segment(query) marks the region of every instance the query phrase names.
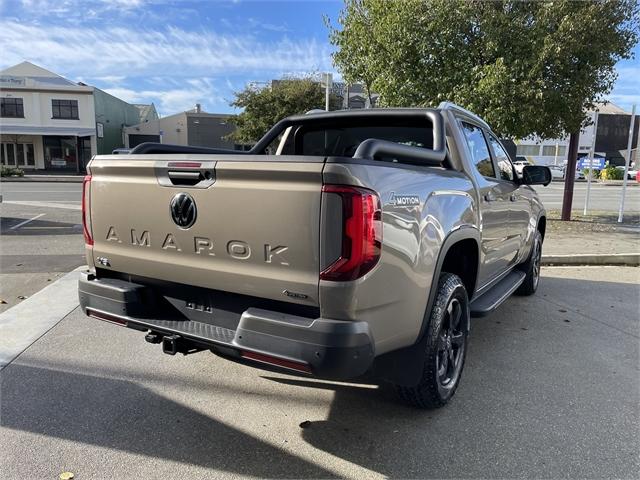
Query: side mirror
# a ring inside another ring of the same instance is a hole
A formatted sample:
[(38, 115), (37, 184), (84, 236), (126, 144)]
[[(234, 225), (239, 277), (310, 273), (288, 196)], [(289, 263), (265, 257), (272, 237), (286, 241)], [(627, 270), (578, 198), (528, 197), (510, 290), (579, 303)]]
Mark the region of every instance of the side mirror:
[(546, 186), (551, 183), (552, 179), (552, 175), (551, 171), (548, 167), (544, 166), (533, 165), (531, 166), (525, 166), (523, 169), (521, 183), (528, 185), (541, 185)]

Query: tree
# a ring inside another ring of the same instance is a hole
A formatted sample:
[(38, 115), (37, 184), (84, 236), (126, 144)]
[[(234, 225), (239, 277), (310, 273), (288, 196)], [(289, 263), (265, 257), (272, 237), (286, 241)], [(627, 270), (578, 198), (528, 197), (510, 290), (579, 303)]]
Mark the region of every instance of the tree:
[(590, 2), (558, 1), (550, 2), (429, 0), (425, 1), (347, 0), (339, 19), (340, 29), (330, 27), (330, 40), (338, 48), (332, 58), (347, 82), (362, 82), (380, 94), (383, 102), (390, 106), (433, 106), (444, 100), (451, 100), (483, 116), (502, 135), (516, 137), (535, 135), (548, 139), (579, 129), (586, 119), (586, 111), (610, 91), (616, 78), (615, 63), (622, 58), (629, 58), (638, 37), (640, 8), (635, 0), (621, 0)]
[(586, 112), (609, 93), (616, 79), (615, 65), (618, 60), (631, 57), (640, 32), (640, 4), (635, 0), (604, 0), (587, 2), (562, 0), (550, 2), (532, 1), (399, 0), (392, 2), (384, 0), (347, 0), (338, 20), (339, 28), (330, 27), (330, 40), (338, 48), (332, 58), (347, 82), (361, 81), (380, 94), (383, 103), (390, 106), (434, 106), (444, 100), (450, 100), (484, 117), (501, 136), (519, 138), (535, 135), (545, 138), (555, 138), (579, 131), (588, 119)]
[[(325, 103), (325, 91), (321, 84), (310, 77), (303, 78), (287, 78), (275, 81), (271, 85), (259, 87), (250, 84), (241, 91), (235, 93), (235, 100), (230, 104), (235, 107), (245, 109), (233, 120), (237, 128), (230, 137), (238, 143), (252, 144), (256, 142), (278, 121), (290, 115), (301, 114), (313, 109), (323, 108)], [(334, 107), (337, 100), (332, 97)]]

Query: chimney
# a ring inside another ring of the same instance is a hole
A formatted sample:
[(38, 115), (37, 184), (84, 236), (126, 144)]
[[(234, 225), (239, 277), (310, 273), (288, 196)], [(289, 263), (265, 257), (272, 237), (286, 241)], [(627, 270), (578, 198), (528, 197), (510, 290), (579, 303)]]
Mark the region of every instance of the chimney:
[(195, 113), (201, 113), (201, 105), (200, 103), (196, 103), (195, 106)]

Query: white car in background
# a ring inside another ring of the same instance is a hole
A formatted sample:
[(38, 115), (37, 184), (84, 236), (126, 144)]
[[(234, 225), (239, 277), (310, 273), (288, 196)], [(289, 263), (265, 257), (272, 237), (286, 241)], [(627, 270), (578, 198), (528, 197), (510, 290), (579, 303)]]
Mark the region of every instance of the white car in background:
[(518, 175), (522, 175), (523, 169), (526, 166), (531, 165), (531, 163), (525, 160), (515, 160), (514, 165), (515, 169), (518, 174)]
[(551, 171), (552, 175), (552, 179), (564, 179), (564, 171), (563, 167), (555, 165), (547, 165), (548, 167)]
[[(627, 179), (632, 180), (637, 180), (637, 176), (638, 170), (634, 167), (630, 167), (627, 173)], [(617, 169), (622, 171), (624, 176), (624, 174), (625, 166), (618, 166)]]

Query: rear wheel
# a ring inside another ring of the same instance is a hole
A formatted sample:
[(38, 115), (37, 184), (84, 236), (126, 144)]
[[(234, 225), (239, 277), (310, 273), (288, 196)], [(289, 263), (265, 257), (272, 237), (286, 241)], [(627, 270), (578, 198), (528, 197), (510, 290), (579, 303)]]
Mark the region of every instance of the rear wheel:
[(541, 266), (542, 236), (540, 231), (536, 231), (534, 235), (532, 250), (530, 255), (526, 262), (521, 265), (521, 269), (525, 272), (526, 276), (524, 281), (516, 291), (515, 294), (526, 296), (534, 294), (537, 289), (539, 283)]
[(417, 385), (409, 387), (403, 386), (396, 387), (400, 396), (405, 402), (420, 408), (436, 408), (445, 405), (453, 396), (458, 386), (462, 372), (466, 355), (469, 318), (469, 308), (467, 292), (459, 276), (444, 272), (440, 277), (438, 284), (438, 290), (430, 318), (423, 359), (423, 369), (420, 381)]

